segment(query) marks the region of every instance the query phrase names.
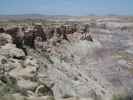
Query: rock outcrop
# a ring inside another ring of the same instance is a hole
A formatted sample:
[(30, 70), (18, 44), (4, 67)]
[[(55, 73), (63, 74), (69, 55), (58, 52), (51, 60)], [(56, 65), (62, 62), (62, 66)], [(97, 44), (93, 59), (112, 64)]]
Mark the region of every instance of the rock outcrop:
[(0, 99), (2, 98), (8, 100), (8, 98), (10, 98), (9, 100), (15, 99), (16, 98), (18, 100), (25, 100), (25, 98), (31, 100), (32, 97), (34, 97), (33, 99), (37, 98), (39, 100), (44, 99), (42, 100), (46, 100), (48, 99), (44, 96), (50, 96), (54, 99), (53, 95), (53, 91), (46, 85), (43, 83), (39, 82), (37, 76), (38, 72), (37, 72), (40, 66), (37, 61), (37, 59), (30, 56), (26, 56), (23, 51), (23, 50), (16, 48), (16, 47), (13, 43), (12, 45), (12, 40), (10, 36), (6, 34), (2, 33), (4, 34), (0, 34), (0, 41), (4, 42), (0, 44), (0, 85), (1, 83), (0, 90)]

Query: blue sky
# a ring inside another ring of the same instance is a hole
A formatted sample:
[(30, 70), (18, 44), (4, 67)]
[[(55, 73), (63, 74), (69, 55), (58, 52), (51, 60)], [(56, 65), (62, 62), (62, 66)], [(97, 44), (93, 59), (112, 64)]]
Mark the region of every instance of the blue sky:
[(38, 14), (55, 15), (87, 15), (91, 14), (100, 15), (114, 14), (119, 15), (133, 15), (133, 0), (0, 0), (0, 15), (5, 14)]

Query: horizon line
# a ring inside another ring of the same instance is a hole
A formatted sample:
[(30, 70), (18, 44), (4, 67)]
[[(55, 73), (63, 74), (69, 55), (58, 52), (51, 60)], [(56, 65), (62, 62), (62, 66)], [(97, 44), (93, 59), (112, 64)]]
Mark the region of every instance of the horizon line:
[(0, 14), (0, 16), (16, 16), (29, 15), (34, 15), (47, 16), (133, 16), (133, 14), (94, 14), (92, 13), (84, 15), (80, 14), (82, 15), (77, 15), (63, 14), (48, 14), (34, 13), (24, 13), (20, 14)]

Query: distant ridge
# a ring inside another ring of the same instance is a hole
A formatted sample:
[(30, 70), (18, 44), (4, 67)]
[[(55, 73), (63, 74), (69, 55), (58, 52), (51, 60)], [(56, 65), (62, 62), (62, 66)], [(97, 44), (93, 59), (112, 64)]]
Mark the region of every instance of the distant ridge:
[(20, 14), (18, 15), (0, 15), (0, 20), (19, 20), (32, 19), (43, 19), (41, 20), (46, 19), (62, 19), (63, 17), (63, 19), (66, 18), (72, 17), (73, 16), (65, 15), (50, 15), (36, 14)]
[(17, 21), (21, 20), (19, 21), (24, 20), (30, 20), (28, 19), (34, 20), (38, 19), (39, 20), (43, 20), (58, 21), (65, 21), (69, 20), (70, 21), (69, 19), (73, 19), (77, 18), (78, 21), (79, 19), (80, 18), (87, 18), (92, 17), (90, 18), (95, 17), (102, 17), (100, 18), (105, 17), (119, 17), (117, 18), (122, 17), (128, 17), (129, 19), (129, 17), (133, 18), (133, 16), (123, 16), (111, 14), (103, 16), (98, 16), (93, 14), (85, 16), (78, 16), (64, 15), (50, 15), (36, 14), (20, 14), (16, 15), (0, 15), (0, 21), (8, 21), (13, 20)]

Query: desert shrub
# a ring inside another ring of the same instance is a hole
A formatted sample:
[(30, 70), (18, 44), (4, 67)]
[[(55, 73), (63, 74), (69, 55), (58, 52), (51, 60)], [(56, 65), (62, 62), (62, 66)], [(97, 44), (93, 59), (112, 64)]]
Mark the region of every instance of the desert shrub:
[(74, 96), (67, 94), (66, 94), (61, 98), (72, 98)]
[(113, 100), (133, 100), (133, 95), (114, 95), (112, 99)]
[(56, 99), (52, 96), (50, 96), (50, 98), (49, 96), (47, 100), (54, 100)]
[(16, 100), (12, 95), (8, 94), (7, 95), (1, 96), (0, 95), (0, 100)]
[(0, 80), (0, 96), (3, 96), (9, 94), (16, 93), (17, 91), (17, 89), (16, 80), (10, 77), (1, 77)]

